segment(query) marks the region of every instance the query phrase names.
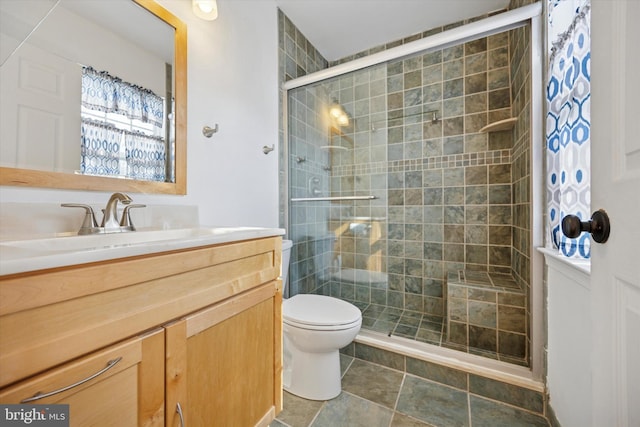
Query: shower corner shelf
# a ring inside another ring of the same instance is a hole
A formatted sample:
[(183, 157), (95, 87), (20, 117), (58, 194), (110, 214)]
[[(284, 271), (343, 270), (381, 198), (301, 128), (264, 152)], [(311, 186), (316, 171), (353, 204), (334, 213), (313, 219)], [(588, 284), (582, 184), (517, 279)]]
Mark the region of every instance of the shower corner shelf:
[(507, 130), (511, 130), (515, 125), (518, 119), (516, 118), (509, 118), (492, 123), (485, 126), (481, 128), (479, 132), (484, 133), (502, 131)]
[(326, 146), (322, 146), (319, 148), (329, 150), (333, 149), (342, 150), (348, 151), (348, 148), (340, 146), (337, 146), (330, 145)]

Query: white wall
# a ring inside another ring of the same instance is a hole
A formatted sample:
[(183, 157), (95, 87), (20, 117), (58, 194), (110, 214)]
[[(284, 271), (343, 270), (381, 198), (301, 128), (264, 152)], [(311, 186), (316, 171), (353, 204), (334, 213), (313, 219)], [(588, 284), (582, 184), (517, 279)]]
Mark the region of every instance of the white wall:
[(569, 261), (556, 251), (548, 249), (544, 253), (547, 266), (548, 295), (547, 299), (548, 333), (547, 383), (550, 399), (550, 404), (560, 425), (568, 427), (591, 425), (592, 390), (591, 371), (591, 340), (592, 320), (590, 315), (591, 287), (588, 261)]
[[(198, 19), (191, 13), (191, 0), (157, 0), (166, 8), (188, 24), (188, 179), (186, 196), (130, 194), (136, 203), (157, 204), (198, 205), (200, 212), (200, 223), (211, 225), (247, 225), (278, 227), (278, 62), (277, 9), (274, 0), (218, 0), (220, 18), (211, 22)], [(0, 187), (0, 202), (78, 202), (94, 204), (106, 203), (109, 193), (38, 189), (15, 187)], [(221, 130), (210, 139), (203, 137), (201, 130), (204, 125), (213, 126), (217, 122)], [(274, 144), (277, 150), (265, 156), (262, 151), (262, 146)]]

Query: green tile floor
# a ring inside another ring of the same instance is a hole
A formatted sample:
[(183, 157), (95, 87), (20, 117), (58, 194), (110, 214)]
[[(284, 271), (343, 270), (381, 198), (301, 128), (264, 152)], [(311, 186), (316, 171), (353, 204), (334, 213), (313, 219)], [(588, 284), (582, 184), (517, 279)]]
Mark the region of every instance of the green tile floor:
[[(540, 426), (549, 427), (547, 420), (540, 414), (485, 397), (491, 393), (476, 394), (373, 363), (341, 354), (341, 362), (343, 374), (341, 394), (337, 398), (327, 401), (310, 401), (284, 392), (284, 409), (270, 427), (400, 427), (442, 427), (457, 426), (480, 427), (533, 427)], [(482, 384), (492, 385), (490, 381)]]

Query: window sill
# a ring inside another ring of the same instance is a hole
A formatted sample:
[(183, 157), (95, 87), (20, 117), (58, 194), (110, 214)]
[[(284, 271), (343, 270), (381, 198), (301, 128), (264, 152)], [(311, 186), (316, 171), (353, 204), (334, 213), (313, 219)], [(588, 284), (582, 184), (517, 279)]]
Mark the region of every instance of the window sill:
[(536, 249), (544, 255), (547, 265), (552, 266), (568, 274), (578, 274), (586, 276), (587, 280), (590, 276), (590, 267), (591, 263), (590, 260), (583, 260), (565, 257), (554, 250), (544, 247), (540, 247)]

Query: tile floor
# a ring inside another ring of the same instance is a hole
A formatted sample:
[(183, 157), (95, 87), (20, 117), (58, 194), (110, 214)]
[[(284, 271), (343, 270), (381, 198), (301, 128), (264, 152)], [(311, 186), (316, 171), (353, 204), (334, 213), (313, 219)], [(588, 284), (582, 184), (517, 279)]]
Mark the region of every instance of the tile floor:
[(369, 330), (395, 336), (461, 351), (480, 356), (527, 367), (527, 360), (520, 358), (502, 355), (492, 351), (479, 349), (459, 344), (448, 342), (446, 338), (446, 318), (385, 306), (354, 301), (350, 301), (362, 311), (363, 321), (362, 327)]
[(419, 341), (437, 345), (442, 345), (444, 327), (443, 317), (434, 316), (412, 311), (380, 305), (357, 302), (352, 302), (362, 311), (363, 321), (363, 327), (370, 330), (391, 335), (399, 336)]
[(342, 384), (343, 388), (342, 392), (337, 398), (327, 401), (310, 401), (284, 392), (284, 409), (270, 427), (377, 427), (417, 427), (421, 426), (442, 427), (457, 426), (480, 427), (524, 427), (549, 426), (547, 420), (539, 414), (506, 404), (469, 392), (373, 363), (341, 354), (341, 362), (343, 374)]

